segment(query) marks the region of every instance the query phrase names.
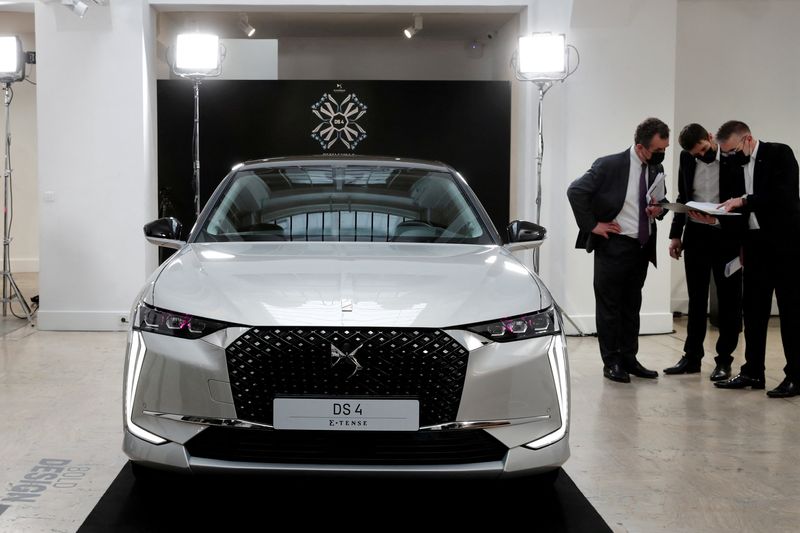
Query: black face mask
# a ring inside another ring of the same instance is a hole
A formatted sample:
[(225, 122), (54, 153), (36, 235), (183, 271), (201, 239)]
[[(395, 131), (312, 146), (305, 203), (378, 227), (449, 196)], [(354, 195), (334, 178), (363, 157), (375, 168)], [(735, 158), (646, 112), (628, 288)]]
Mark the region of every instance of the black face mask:
[(662, 163), (666, 154), (663, 152), (653, 152), (651, 156), (647, 161), (648, 165), (658, 165)]
[(702, 163), (710, 164), (716, 160), (717, 150), (713, 150), (709, 148), (703, 155), (697, 156), (698, 160), (704, 162)]
[(744, 152), (740, 150), (729, 156), (728, 159), (732, 164), (737, 165), (743, 166), (749, 164), (751, 156), (744, 154)]

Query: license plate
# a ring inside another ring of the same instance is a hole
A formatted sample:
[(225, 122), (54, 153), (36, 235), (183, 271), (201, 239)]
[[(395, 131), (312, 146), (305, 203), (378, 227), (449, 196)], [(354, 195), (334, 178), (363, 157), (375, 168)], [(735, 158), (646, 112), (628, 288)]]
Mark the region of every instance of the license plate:
[(419, 431), (419, 400), (380, 399), (326, 398), (275, 398), (273, 404), (273, 424), (275, 429), (300, 430), (361, 431)]

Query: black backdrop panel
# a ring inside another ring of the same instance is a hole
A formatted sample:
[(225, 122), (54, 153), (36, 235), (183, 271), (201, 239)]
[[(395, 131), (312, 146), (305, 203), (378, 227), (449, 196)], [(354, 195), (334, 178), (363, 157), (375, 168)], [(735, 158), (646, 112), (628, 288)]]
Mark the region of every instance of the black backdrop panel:
[[(510, 169), (510, 83), (493, 81), (243, 81), (207, 80), (200, 86), (200, 132), (201, 200), (204, 204), (234, 164), (247, 160), (280, 156), (328, 154), (376, 155), (437, 160), (451, 165), (467, 179), (500, 231), (508, 224)], [(160, 216), (176, 216), (188, 227), (194, 222), (192, 171), (193, 88), (188, 80), (158, 80), (158, 171)], [(312, 135), (316, 127), (318, 136), (333, 122), (322, 110), (326, 103), (353, 112), (346, 121), (353, 135), (330, 136), (324, 147)], [(311, 107), (319, 103), (317, 116)]]

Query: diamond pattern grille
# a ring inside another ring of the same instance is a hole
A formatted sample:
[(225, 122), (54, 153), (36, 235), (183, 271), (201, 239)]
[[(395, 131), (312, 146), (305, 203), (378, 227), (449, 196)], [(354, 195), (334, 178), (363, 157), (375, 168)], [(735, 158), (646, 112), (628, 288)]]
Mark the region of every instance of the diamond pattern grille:
[[(420, 425), (424, 426), (455, 421), (464, 383), (469, 353), (463, 346), (441, 330), (416, 328), (315, 328), (293, 327), (284, 328), (254, 327), (243, 334), (226, 349), (227, 363), (238, 418), (272, 425), (273, 415), (273, 398), (278, 395), (401, 397), (414, 397), (420, 400)], [(331, 344), (346, 354), (353, 353), (362, 368), (358, 370), (352, 359), (332, 356)]]

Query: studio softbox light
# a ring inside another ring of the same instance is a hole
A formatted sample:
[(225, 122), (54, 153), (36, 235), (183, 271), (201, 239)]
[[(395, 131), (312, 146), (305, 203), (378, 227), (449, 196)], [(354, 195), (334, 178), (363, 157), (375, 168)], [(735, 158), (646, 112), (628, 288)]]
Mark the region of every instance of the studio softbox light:
[(8, 83), (20, 81), (24, 79), (25, 71), (25, 54), (23, 50), (21, 40), (16, 36), (0, 36), (0, 83)]

